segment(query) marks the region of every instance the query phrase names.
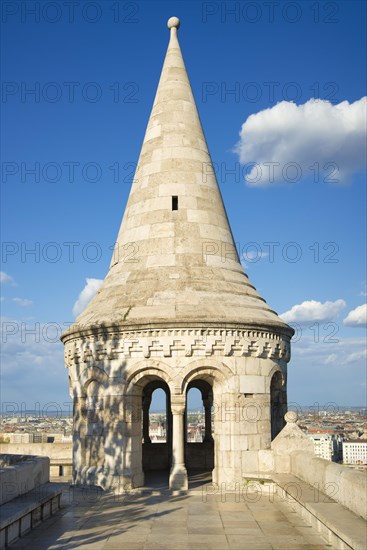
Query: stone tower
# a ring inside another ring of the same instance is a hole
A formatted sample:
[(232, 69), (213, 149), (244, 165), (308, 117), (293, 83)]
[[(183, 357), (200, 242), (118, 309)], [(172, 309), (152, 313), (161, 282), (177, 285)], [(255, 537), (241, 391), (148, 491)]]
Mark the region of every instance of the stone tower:
[[(170, 40), (138, 164), (108, 273), (98, 293), (75, 322), (61, 337), (65, 347), (65, 364), (69, 371), (70, 390), (74, 404), (73, 483), (88, 483), (121, 490), (144, 485), (144, 472), (150, 469), (170, 469), (169, 483), (172, 490), (187, 489), (187, 469), (198, 467), (211, 469), (214, 482), (232, 485), (241, 480), (241, 471), (257, 471), (259, 451), (270, 448), (270, 442), (281, 429), (286, 408), (286, 378), (293, 330), (272, 311), (250, 282), (240, 262), (213, 168), (177, 37), (179, 20), (174, 17), (168, 21)], [(205, 437), (202, 443), (186, 443), (186, 397), (191, 387), (201, 391), (205, 413)], [(167, 406), (167, 439), (165, 443), (151, 443), (149, 436), (149, 407), (153, 390), (164, 389)]]

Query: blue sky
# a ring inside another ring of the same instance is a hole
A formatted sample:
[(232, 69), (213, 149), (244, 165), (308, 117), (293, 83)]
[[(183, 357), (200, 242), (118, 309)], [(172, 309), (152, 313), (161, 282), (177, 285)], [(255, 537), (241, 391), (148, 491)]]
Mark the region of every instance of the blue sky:
[[(365, 400), (365, 334), (363, 305), (366, 301), (365, 218), (366, 195), (363, 112), (366, 92), (365, 27), (365, 2), (144, 2), (76, 2), (73, 13), (63, 2), (3, 2), (2, 7), (2, 265), (2, 325), (3, 331), (2, 400), (33, 407), (35, 402), (61, 404), (69, 400), (62, 346), (57, 340), (60, 330), (74, 319), (72, 308), (89, 279), (103, 279), (108, 269), (111, 251), (122, 217), (168, 43), (167, 19), (174, 14), (181, 18), (180, 43), (234, 235), (251, 280), (272, 307), (298, 329), (289, 370), (288, 398), (291, 403), (361, 405)], [(262, 177), (248, 182), (250, 161), (262, 170)], [(275, 166), (274, 179), (265, 173)]]

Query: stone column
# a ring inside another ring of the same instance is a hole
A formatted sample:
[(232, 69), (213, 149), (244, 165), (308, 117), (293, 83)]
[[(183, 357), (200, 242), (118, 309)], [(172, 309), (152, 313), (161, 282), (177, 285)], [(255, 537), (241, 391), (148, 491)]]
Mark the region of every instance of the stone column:
[(166, 438), (168, 457), (168, 466), (171, 467), (172, 461), (172, 420), (171, 403), (170, 396), (169, 392), (167, 392), (166, 397)]
[(203, 398), (203, 403), (205, 410), (205, 431), (204, 442), (213, 442), (211, 421), (211, 417), (212, 399), (208, 398), (204, 399)]
[(146, 443), (151, 443), (151, 440), (149, 434), (149, 410), (152, 398), (152, 396), (150, 395), (144, 395), (143, 398), (142, 408), (143, 416), (143, 442)]
[(171, 408), (172, 412), (172, 465), (169, 480), (169, 486), (171, 490), (175, 492), (186, 491), (188, 488), (188, 482), (187, 473), (184, 461), (184, 424), (185, 402), (185, 396), (177, 396), (172, 398)]

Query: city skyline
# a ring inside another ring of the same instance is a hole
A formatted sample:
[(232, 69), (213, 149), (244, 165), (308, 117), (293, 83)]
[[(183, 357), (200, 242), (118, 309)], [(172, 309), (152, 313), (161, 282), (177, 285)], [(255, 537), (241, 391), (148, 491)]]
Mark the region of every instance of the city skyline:
[[(288, 375), (288, 399), (289, 403), (336, 402), (342, 406), (365, 405), (365, 299), (366, 295), (365, 248), (365, 160), (363, 127), (365, 76), (363, 65), (362, 33), (353, 31), (363, 19), (364, 4), (356, 2), (336, 2), (337, 10), (331, 14), (320, 2), (318, 13), (297, 2), (301, 15), (283, 8), (271, 14), (262, 6), (258, 22), (252, 12), (226, 13), (221, 2), (186, 6), (179, 2), (154, 4), (129, 3), (139, 9), (114, 13), (100, 5), (101, 17), (96, 12), (75, 13), (74, 24), (66, 12), (52, 25), (52, 13), (40, 13), (39, 23), (29, 14), (5, 14), (4, 34), (8, 49), (3, 55), (4, 77), (2, 110), (8, 141), (3, 150), (3, 223), (2, 274), (2, 400), (8, 402), (68, 402), (67, 374), (63, 366), (63, 349), (58, 337), (97, 290), (107, 271), (152, 104), (166, 45), (166, 33), (157, 31), (174, 11), (181, 19), (180, 39), (195, 96), (236, 243), (250, 279), (274, 310), (296, 329)], [(330, 151), (320, 149), (317, 135), (328, 141)], [(276, 145), (282, 139), (290, 151), (288, 158)], [(339, 37), (342, 31), (348, 40), (348, 56)], [(143, 47), (130, 49), (138, 34)], [(295, 132), (305, 136), (293, 146)], [(43, 49), (46, 36), (54, 48)]]

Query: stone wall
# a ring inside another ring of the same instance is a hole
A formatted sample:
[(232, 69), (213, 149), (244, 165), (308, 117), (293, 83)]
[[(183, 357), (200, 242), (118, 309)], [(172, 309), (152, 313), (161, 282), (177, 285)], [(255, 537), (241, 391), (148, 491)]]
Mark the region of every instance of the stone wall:
[(0, 506), (22, 494), (26, 493), (39, 486), (49, 481), (49, 460), (47, 457), (0, 454)]
[(62, 466), (63, 475), (71, 475), (72, 471), (72, 443), (31, 443), (29, 444), (2, 444), (1, 449), (2, 453), (6, 453), (24, 455), (35, 455), (43, 457), (48, 457), (50, 461), (50, 476), (60, 476), (60, 466)]
[(29, 455), (45, 456), (50, 457), (51, 465), (53, 461), (65, 461), (65, 463), (69, 460), (71, 464), (72, 454), (72, 443), (41, 443), (19, 444), (12, 444), (2, 444), (1, 447), (2, 453), (20, 454)]
[(169, 454), (168, 445), (165, 443), (143, 443), (143, 451), (142, 455), (143, 459), (143, 471), (163, 470), (167, 470), (170, 466), (169, 459)]
[(188, 469), (203, 469), (212, 470), (214, 467), (214, 442), (203, 442), (201, 443), (187, 443), (185, 447), (186, 453), (185, 463)]

